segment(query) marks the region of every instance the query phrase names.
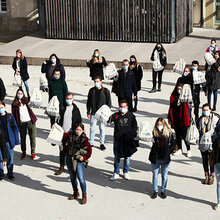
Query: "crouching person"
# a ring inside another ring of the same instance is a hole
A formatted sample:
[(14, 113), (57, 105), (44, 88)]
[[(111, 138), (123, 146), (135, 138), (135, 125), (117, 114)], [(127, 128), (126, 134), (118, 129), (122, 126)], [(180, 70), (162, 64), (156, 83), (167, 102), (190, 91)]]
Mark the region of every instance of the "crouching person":
[(120, 105), (119, 112), (113, 114), (110, 119), (109, 121), (114, 123), (115, 124), (114, 129), (114, 144), (113, 148), (114, 156), (114, 173), (110, 180), (115, 180), (119, 178), (120, 170), (120, 158), (124, 158), (124, 166), (123, 171), (124, 177), (127, 181), (129, 178), (128, 172), (130, 167), (130, 156), (137, 151), (138, 141), (133, 140), (136, 138), (137, 134), (137, 122), (135, 117), (133, 113), (129, 111), (128, 110), (128, 103), (126, 100), (122, 100), (121, 102), (120, 100)]
[(73, 195), (69, 196), (69, 200), (73, 200), (79, 197), (79, 194), (77, 180), (77, 176), (80, 183), (81, 188), (82, 192), (82, 200), (81, 204), (86, 204), (87, 200), (87, 196), (86, 185), (84, 174), (84, 167), (87, 167), (88, 161), (91, 155), (92, 151), (91, 146), (85, 133), (84, 132), (84, 125), (81, 123), (77, 125), (75, 130), (70, 133), (69, 137), (65, 140), (64, 145), (66, 149), (67, 154), (66, 158), (66, 162), (70, 177), (72, 186), (73, 188)]
[(171, 130), (168, 125), (164, 119), (165, 118), (158, 118), (156, 121), (153, 131), (153, 144), (152, 148), (150, 152), (149, 159), (151, 163), (152, 167), (153, 177), (153, 193), (151, 197), (153, 199), (157, 198), (158, 190), (158, 181), (159, 171), (161, 167), (162, 182), (161, 191), (161, 198), (165, 199), (167, 197), (166, 194), (166, 189), (168, 177), (168, 171), (171, 159), (170, 160), (170, 155), (173, 151), (175, 148), (176, 144)]

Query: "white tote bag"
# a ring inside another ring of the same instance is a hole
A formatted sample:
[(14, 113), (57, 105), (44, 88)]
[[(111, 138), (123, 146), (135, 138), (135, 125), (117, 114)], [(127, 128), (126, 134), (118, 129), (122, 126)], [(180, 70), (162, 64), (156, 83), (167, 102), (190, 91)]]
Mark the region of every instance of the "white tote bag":
[(51, 116), (58, 117), (59, 115), (59, 101), (57, 97), (58, 96), (53, 96), (49, 103), (47, 108), (46, 111), (49, 116)]
[(17, 87), (22, 85), (22, 83), (21, 76), (16, 74), (14, 75), (13, 84), (12, 85)]
[(180, 95), (178, 100), (178, 104), (185, 102), (192, 102), (192, 95), (191, 88), (189, 84), (184, 84)]
[(155, 72), (163, 70), (165, 68), (161, 65), (159, 57), (159, 54), (157, 50), (155, 50), (154, 55), (153, 67), (154, 71), (157, 71)]
[(102, 105), (95, 114), (95, 118), (99, 121), (104, 122), (102, 123), (107, 124), (107, 122), (112, 114), (112, 112), (110, 108), (106, 105)]
[(208, 52), (206, 52), (204, 57), (207, 64), (210, 65), (214, 64), (216, 61), (212, 54)]
[(178, 73), (182, 75), (184, 71), (185, 66), (186, 64), (184, 60), (180, 58), (179, 61), (178, 59), (173, 68), (173, 72)]
[(200, 140), (199, 147), (199, 149), (203, 152), (207, 150), (211, 152), (212, 150), (212, 138), (211, 138), (212, 136), (211, 131), (209, 131), (204, 134), (202, 136)]
[(190, 144), (194, 145), (198, 144), (199, 140), (199, 132), (194, 122), (193, 121), (187, 131), (186, 139), (185, 140)]
[(193, 79), (195, 86), (197, 84), (201, 84), (206, 82), (205, 75), (200, 71), (193, 71)]
[(30, 102), (31, 104), (40, 107), (38, 106), (42, 105), (42, 96), (41, 92), (38, 88), (34, 88), (33, 91), (33, 93), (31, 97)]
[(114, 63), (109, 63), (105, 70), (105, 78), (107, 78), (109, 80), (113, 79), (118, 76), (118, 73)]
[(40, 77), (40, 82), (39, 80), (40, 84), (40, 90), (43, 90), (48, 89), (48, 83), (47, 79), (44, 74)]
[(138, 134), (139, 139), (147, 142), (151, 142), (153, 139), (153, 132), (152, 134), (153, 129), (151, 125), (148, 121), (145, 121), (141, 122), (141, 123), (139, 127)]
[(47, 139), (47, 143), (48, 142), (52, 144), (61, 145), (62, 143), (63, 136), (64, 132), (63, 128), (56, 123), (55, 123), (52, 128)]

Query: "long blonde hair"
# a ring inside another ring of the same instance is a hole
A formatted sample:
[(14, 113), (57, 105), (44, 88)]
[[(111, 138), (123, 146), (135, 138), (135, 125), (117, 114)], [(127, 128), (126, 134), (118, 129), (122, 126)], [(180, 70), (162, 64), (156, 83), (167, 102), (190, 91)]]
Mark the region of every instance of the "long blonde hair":
[[(97, 49), (95, 49), (93, 54), (92, 57), (93, 64), (98, 63), (102, 63), (103, 61), (102, 57), (99, 50)], [(99, 55), (100, 56), (96, 57), (94, 55), (96, 51), (97, 51)]]
[(153, 134), (156, 138), (157, 136), (158, 138), (159, 134), (157, 127), (158, 122), (161, 122), (163, 126), (163, 128), (162, 135), (168, 138), (169, 138), (172, 132), (169, 125), (167, 123), (164, 118), (160, 117), (156, 120), (153, 131)]
[(22, 49), (17, 49), (16, 52), (16, 59), (18, 59), (17, 54), (18, 53), (22, 54), (21, 55), (20, 60), (23, 60), (24, 58), (24, 56), (21, 50)]

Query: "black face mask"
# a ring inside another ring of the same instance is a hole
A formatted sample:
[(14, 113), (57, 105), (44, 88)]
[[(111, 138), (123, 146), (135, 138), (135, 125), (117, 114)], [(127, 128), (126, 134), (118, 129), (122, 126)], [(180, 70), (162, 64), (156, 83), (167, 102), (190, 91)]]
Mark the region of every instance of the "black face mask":
[(163, 49), (161, 47), (157, 47), (157, 50), (160, 51)]

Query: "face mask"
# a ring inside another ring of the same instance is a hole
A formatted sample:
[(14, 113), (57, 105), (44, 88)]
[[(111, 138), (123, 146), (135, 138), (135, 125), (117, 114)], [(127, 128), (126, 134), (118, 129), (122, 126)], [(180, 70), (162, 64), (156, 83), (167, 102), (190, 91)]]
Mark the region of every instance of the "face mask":
[(192, 70), (197, 70), (198, 67), (192, 66)]
[(4, 114), (5, 112), (5, 110), (4, 109), (0, 109), (0, 114)]
[(215, 46), (215, 44), (211, 44), (210, 46), (214, 48)]
[(203, 111), (203, 115), (207, 117), (211, 114), (210, 113), (209, 111)]
[(98, 53), (94, 53), (94, 56), (97, 57), (100, 55)]
[(215, 59), (218, 59), (219, 57), (219, 55), (215, 55)]
[(181, 94), (182, 89), (181, 91), (180, 89), (176, 91), (178, 92), (176, 93)]
[(124, 65), (123, 68), (123, 70), (126, 70), (124, 71), (128, 70), (128, 66)]
[(59, 75), (54, 75), (54, 79), (58, 80), (60, 77)]
[(75, 131), (76, 135), (79, 136), (84, 132), (82, 131)]
[(94, 84), (96, 88), (99, 88), (100, 87), (100, 83), (99, 82), (95, 82)]
[(18, 52), (17, 57), (20, 58), (21, 56), (20, 52), (19, 54)]
[(124, 107), (125, 108), (119, 108), (119, 111), (123, 113), (125, 113), (129, 110), (128, 109)]
[(189, 74), (186, 72), (184, 72), (183, 75), (186, 76)]
[(160, 132), (161, 131), (163, 130), (163, 126), (162, 125), (158, 125), (157, 128)]
[(18, 99), (22, 99), (23, 97), (23, 95), (17, 95), (17, 97)]
[(132, 66), (133, 65), (135, 64), (135, 61), (132, 61), (130, 62)]
[(66, 104), (69, 105), (73, 104), (72, 103), (72, 100), (66, 100)]
[(52, 63), (56, 63), (56, 58), (54, 58), (52, 59), (51, 60)]
[(157, 47), (157, 49), (159, 52), (162, 48), (161, 47)]

